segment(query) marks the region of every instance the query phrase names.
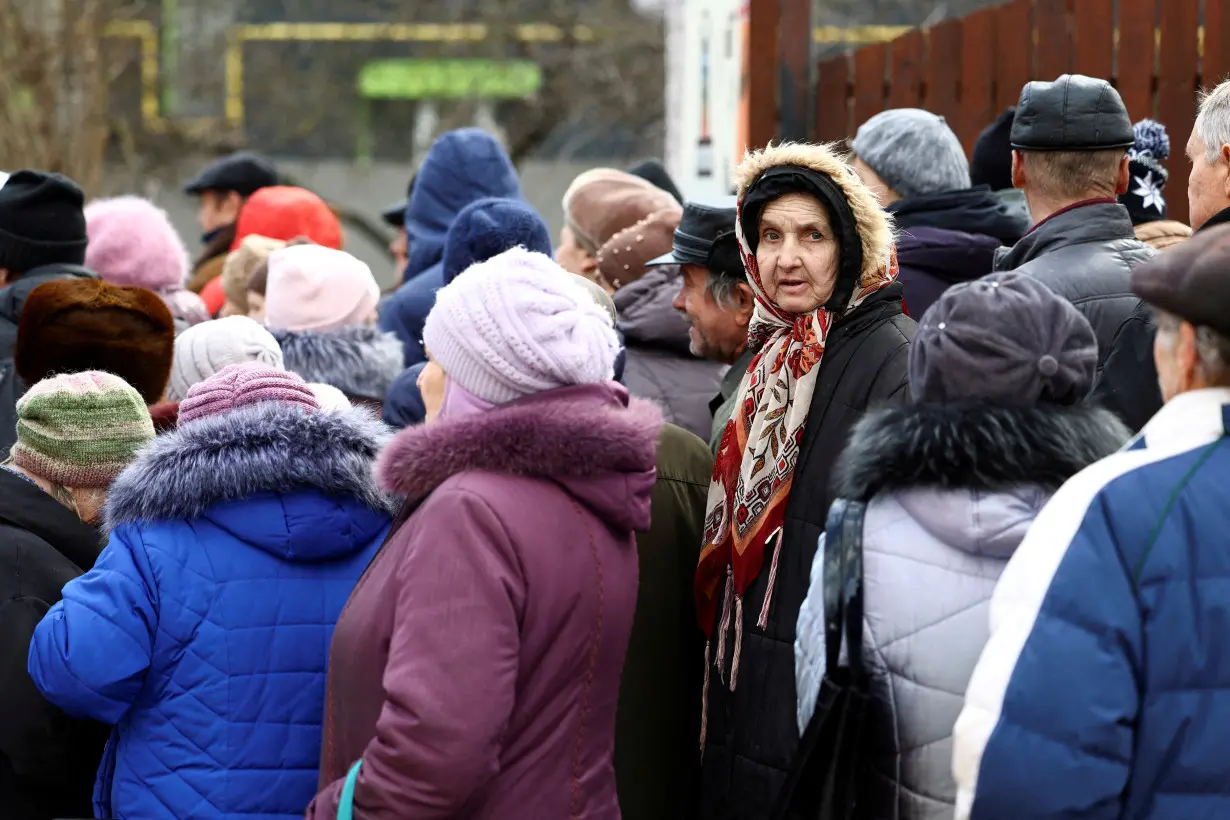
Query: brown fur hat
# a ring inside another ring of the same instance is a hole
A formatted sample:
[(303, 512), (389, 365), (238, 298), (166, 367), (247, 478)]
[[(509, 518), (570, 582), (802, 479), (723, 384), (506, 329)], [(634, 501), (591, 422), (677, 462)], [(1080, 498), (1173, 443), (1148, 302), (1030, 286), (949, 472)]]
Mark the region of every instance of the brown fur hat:
[(99, 279), (65, 278), (41, 284), (27, 298), (20, 319), (14, 356), (16, 371), (29, 386), (53, 374), (100, 370), (115, 374), (138, 390), (149, 406), (163, 399), (173, 361), (175, 330), (173, 318), (162, 299), (151, 291), (137, 287), (115, 286)]

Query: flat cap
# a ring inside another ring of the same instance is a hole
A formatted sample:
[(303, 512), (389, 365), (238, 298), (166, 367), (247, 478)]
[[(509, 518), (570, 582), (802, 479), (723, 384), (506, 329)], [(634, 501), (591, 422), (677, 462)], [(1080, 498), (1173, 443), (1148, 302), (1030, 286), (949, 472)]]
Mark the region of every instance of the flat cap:
[(1131, 276), (1132, 291), (1149, 304), (1194, 325), (1207, 327), (1230, 337), (1230, 225), (1220, 225), (1197, 232), (1191, 238), (1172, 247), (1136, 267)]
[[(692, 264), (730, 275), (742, 276), (742, 264), (738, 257), (735, 233), (737, 214), (737, 198), (730, 196), (713, 203), (689, 202), (684, 206), (682, 218), (673, 236), (673, 246), (671, 252), (650, 261), (649, 266)], [(721, 239), (735, 243), (736, 252), (733, 256), (733, 263), (720, 264), (714, 258), (714, 247)]]
[(252, 152), (242, 151), (233, 153), (214, 162), (184, 186), (184, 192), (191, 195), (198, 195), (206, 191), (236, 192), (246, 198), (262, 188), (278, 185), (278, 175), (273, 163), (262, 155)]
[(1053, 82), (1035, 81), (1027, 83), (1021, 92), (1010, 135), (1012, 149), (1046, 151), (1050, 150), (1069, 151), (1129, 148), (1134, 144), (1134, 134), (1131, 120), (1118, 92), (1106, 81), (1077, 74), (1064, 74)]

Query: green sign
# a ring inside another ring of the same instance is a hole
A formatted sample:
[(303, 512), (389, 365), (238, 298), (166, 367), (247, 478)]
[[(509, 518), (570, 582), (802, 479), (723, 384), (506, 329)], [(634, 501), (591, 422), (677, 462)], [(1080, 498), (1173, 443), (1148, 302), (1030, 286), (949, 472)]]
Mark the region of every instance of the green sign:
[(394, 59), (375, 61), (363, 66), (358, 79), (358, 89), (361, 96), (368, 99), (420, 100), (425, 99), (522, 99), (532, 96), (542, 85), (541, 67), (531, 61)]

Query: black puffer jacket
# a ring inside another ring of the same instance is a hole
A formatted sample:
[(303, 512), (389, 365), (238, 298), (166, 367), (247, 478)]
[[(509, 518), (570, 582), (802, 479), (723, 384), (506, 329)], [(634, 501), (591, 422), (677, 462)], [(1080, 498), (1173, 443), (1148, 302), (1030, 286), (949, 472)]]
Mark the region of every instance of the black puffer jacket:
[(40, 285), (61, 278), (74, 277), (97, 278), (96, 274), (81, 266), (66, 264), (54, 264), (31, 269), (0, 289), (0, 358), (11, 358), (15, 348), (17, 329), (23, 307), (31, 291)]
[(784, 782), (799, 740), (796, 712), (794, 644), (797, 618), (808, 588), (811, 566), (833, 497), (830, 473), (853, 425), (873, 402), (907, 400), (909, 346), (917, 325), (902, 312), (902, 285), (895, 283), (874, 294), (831, 330), (813, 396), (786, 512), (779, 566), (765, 630), (755, 626), (765, 596), (770, 573), (763, 570), (744, 596), (741, 661), (737, 689), (733, 692), (719, 682), (711, 680), (708, 697), (708, 727), (702, 774), (702, 819), (707, 820), (761, 820), (768, 817)]
[(27, 673), (27, 658), (33, 630), (50, 607), (60, 600), (63, 585), (91, 569), (100, 550), (100, 534), (36, 485), (0, 467), (0, 820), (27, 820), (93, 817), (91, 798), (95, 777), (110, 728), (87, 721), (73, 721), (43, 698)]
[(1034, 276), (1074, 304), (1093, 326), (1099, 345), (1099, 371), (1093, 394), (1100, 404), (1116, 413), (1135, 433), (1159, 410), (1162, 403), (1152, 351), (1156, 328), (1151, 311), (1130, 290), (1130, 270), (1153, 256), (1156, 251), (1136, 238), (1127, 209), (1112, 200), (1098, 200), (1058, 212), (1035, 227), (1012, 248), (1001, 251), (996, 257), (995, 271), (1014, 271)]

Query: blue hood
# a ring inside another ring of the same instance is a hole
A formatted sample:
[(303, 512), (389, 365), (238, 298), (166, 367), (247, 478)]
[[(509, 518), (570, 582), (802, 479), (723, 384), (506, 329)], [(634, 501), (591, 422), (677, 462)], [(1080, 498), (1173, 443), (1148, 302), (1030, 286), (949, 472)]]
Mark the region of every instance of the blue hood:
[(169, 520), (206, 519), (245, 543), (291, 562), (312, 562), (336, 559), (363, 550), (386, 524), (397, 503), (377, 488), (370, 473), (377, 454), (392, 432), (362, 408), (343, 413), (312, 412), (267, 401), (194, 421), (155, 439), (114, 482), (107, 497), (106, 520), (108, 530), (124, 524)]
[(404, 279), (409, 281), (442, 261), (448, 231), (459, 213), (469, 204), (479, 199), (491, 197), (521, 200), (522, 194), (515, 167), (498, 141), (488, 133), (478, 128), (465, 128), (446, 133), (435, 141), (417, 173), (413, 192), (406, 210), (405, 225), (410, 244), (410, 255)]

